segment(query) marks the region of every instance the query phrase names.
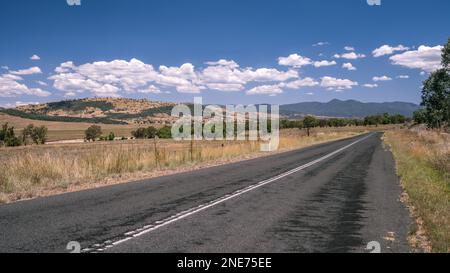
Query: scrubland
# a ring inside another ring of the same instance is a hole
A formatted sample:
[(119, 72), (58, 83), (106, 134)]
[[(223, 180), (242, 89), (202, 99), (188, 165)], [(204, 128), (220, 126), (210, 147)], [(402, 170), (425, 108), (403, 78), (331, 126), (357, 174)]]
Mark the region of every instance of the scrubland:
[(386, 132), (385, 139), (390, 146), (396, 159), (398, 174), (401, 178), (402, 184), (408, 196), (408, 202), (418, 218), (418, 222), (422, 226), (431, 246), (431, 251), (438, 252), (450, 252), (450, 135), (446, 133), (442, 132), (420, 129), (408, 130), (404, 129), (402, 130), (391, 130)]

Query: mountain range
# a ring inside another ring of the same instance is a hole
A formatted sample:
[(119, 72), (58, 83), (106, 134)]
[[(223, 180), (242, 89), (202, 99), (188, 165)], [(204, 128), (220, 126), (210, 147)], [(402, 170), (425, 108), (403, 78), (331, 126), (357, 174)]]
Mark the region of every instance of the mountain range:
[(304, 102), (284, 105), (280, 106), (281, 114), (292, 117), (303, 114), (304, 115), (311, 115), (329, 117), (363, 118), (367, 116), (387, 113), (391, 114), (400, 114), (408, 117), (412, 117), (413, 113), (421, 108), (417, 104), (402, 102), (367, 103), (354, 100), (348, 100), (344, 101), (336, 99), (326, 103), (316, 102)]

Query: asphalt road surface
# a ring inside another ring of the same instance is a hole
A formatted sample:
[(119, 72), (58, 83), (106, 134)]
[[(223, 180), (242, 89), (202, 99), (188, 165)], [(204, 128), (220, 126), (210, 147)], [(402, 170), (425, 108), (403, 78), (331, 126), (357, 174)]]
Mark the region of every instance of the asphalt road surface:
[(67, 252), (66, 247), (70, 241), (80, 242), (82, 252), (225, 252), (229, 253), (250, 252), (369, 252), (366, 248), (368, 243), (374, 241), (380, 244), (382, 252), (410, 252), (407, 237), (411, 221), (407, 208), (399, 201), (401, 192), (392, 155), (382, 147), (381, 133), (374, 133), (280, 154), (217, 167), (130, 183), (14, 203), (0, 206), (0, 252)]

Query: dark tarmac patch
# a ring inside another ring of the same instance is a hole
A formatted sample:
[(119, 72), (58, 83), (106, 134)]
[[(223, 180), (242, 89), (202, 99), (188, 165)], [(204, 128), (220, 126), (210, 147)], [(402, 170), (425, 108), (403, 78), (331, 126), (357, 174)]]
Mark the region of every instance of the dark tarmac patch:
[(371, 144), (361, 151), (341, 170), (311, 197), (304, 201), (301, 201), (294, 211), (279, 224), (277, 228), (270, 231), (271, 235), (278, 240), (284, 241), (288, 252), (350, 252), (361, 248), (363, 241), (361, 237), (361, 228), (363, 227), (365, 204), (364, 198), (367, 188), (365, 181), (372, 159), (371, 155), (377, 146)]

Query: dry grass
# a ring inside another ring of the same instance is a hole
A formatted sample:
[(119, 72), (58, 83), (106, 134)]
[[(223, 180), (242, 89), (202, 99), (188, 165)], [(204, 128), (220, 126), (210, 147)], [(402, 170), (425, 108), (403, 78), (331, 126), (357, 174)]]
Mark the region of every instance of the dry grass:
[[(61, 122), (45, 121), (26, 119), (18, 117), (7, 115), (3, 113), (0, 113), (0, 124), (3, 124), (7, 122), (17, 130), (21, 130), (31, 123), (37, 126), (41, 126), (43, 125), (47, 127), (49, 131), (48, 134), (48, 140), (51, 141), (67, 140), (78, 139), (83, 139), (85, 136), (84, 131), (93, 124), (89, 123), (67, 122)], [(135, 130), (136, 126), (132, 125), (122, 125), (106, 124), (102, 124), (101, 126), (104, 134), (108, 134), (109, 132), (113, 132), (117, 136), (131, 137), (131, 131)]]
[(392, 149), (397, 162), (398, 173), (401, 177), (402, 183), (409, 197), (409, 201), (414, 208), (423, 224), (428, 237), (431, 242), (433, 251), (438, 252), (450, 252), (450, 136), (447, 134), (423, 130), (414, 131), (406, 130), (394, 130), (386, 132), (386, 140)]
[[(95, 183), (117, 183), (151, 176), (167, 174), (167, 171), (187, 170), (201, 166), (224, 163), (246, 159), (252, 157), (268, 155), (260, 152), (260, 143), (247, 141), (237, 142), (210, 142), (202, 141), (194, 143), (192, 151), (190, 142), (176, 142), (169, 140), (161, 140), (156, 143), (152, 140), (135, 140), (114, 142), (71, 144), (65, 144), (11, 148), (0, 148), (0, 202), (7, 202), (67, 191), (99, 186)], [(314, 130), (314, 134), (308, 138), (301, 130), (287, 130), (282, 132), (280, 139), (280, 151), (298, 148), (332, 140), (353, 136), (364, 132), (365, 128), (342, 128), (338, 130), (325, 129)]]

